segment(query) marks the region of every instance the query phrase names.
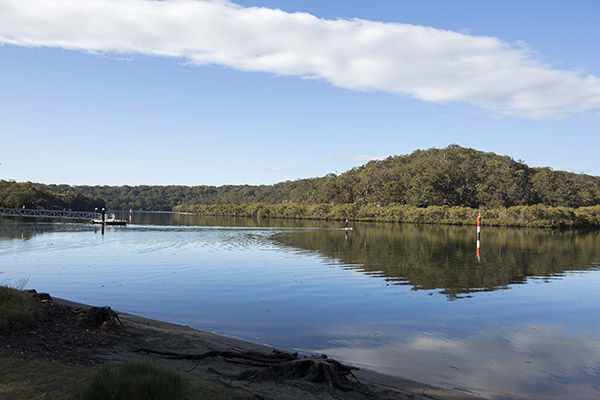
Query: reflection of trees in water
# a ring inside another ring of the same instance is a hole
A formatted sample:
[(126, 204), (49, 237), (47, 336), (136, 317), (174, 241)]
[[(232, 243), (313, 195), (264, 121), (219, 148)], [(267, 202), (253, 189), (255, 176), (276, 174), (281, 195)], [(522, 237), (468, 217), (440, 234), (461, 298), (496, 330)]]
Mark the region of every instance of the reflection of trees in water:
[(64, 231), (67, 232), (71, 232), (80, 230), (85, 231), (93, 230), (92, 224), (86, 224), (82, 223), (76, 224), (72, 223), (68, 224), (46, 223), (41, 223), (21, 222), (25, 219), (17, 218), (12, 218), (10, 219), (0, 219), (0, 240), (29, 240), (35, 236), (47, 233)]
[(0, 228), (0, 240), (13, 240), (17, 239), (22, 240), (29, 240), (36, 234), (32, 232), (16, 231), (11, 230), (7, 232), (4, 228)]
[[(297, 220), (289, 219), (245, 217), (221, 216), (209, 216), (189, 214), (182, 214), (166, 212), (133, 212), (131, 215), (131, 223), (138, 225), (163, 225), (186, 226), (213, 226), (236, 227), (259, 228), (338, 228), (344, 224), (338, 221), (333, 222), (312, 220)], [(130, 216), (129, 212), (117, 212), (117, 217), (126, 219)]]
[(362, 269), (370, 275), (384, 276), (390, 284), (411, 284), (414, 290), (427, 290), (438, 289), (451, 300), (462, 297), (474, 292), (507, 289), (510, 284), (525, 283), (529, 277), (540, 277), (546, 280), (563, 275), (567, 271), (595, 269), (599, 266), (591, 263), (600, 260), (600, 232), (564, 232), (537, 230), (488, 228), (482, 234), (482, 254), (480, 262), (476, 256), (476, 235), (474, 227), (454, 227), (419, 225), (373, 224), (360, 224), (346, 238), (343, 232), (320, 230), (304, 232), (282, 233), (273, 237), (277, 242), (300, 249), (317, 251), (328, 257), (335, 258), (346, 264), (360, 264)]
[[(474, 227), (371, 223), (355, 224), (355, 231), (347, 232), (327, 228), (341, 228), (340, 222), (279, 220), (275, 219), (208, 217), (151, 213), (133, 213), (133, 223), (153, 225), (224, 226), (256, 228), (318, 228), (322, 229), (292, 230), (271, 236), (277, 243), (305, 250), (316, 251), (328, 257), (335, 258), (346, 264), (358, 264), (367, 275), (384, 277), (390, 284), (410, 285), (416, 290), (438, 290), (452, 300), (474, 292), (504, 289), (513, 284), (524, 283), (533, 277), (549, 280), (562, 275), (568, 271), (596, 269), (600, 268), (600, 232), (567, 231), (563, 232), (532, 229), (518, 229), (486, 228), (482, 234), (482, 256), (479, 262), (476, 257), (476, 232)], [(36, 235), (59, 231), (94, 230), (91, 225), (84, 223), (24, 223), (14, 219), (0, 219), (0, 240), (28, 240)]]

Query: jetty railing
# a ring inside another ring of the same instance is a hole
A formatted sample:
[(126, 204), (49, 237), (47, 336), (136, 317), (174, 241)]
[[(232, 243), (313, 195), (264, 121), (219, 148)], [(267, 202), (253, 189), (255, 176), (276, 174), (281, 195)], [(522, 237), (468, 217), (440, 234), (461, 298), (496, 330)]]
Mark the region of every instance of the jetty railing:
[(86, 212), (80, 211), (58, 210), (36, 209), (16, 208), (0, 208), (0, 216), (28, 217), (47, 218), (86, 220), (100, 219), (103, 214), (96, 212)]

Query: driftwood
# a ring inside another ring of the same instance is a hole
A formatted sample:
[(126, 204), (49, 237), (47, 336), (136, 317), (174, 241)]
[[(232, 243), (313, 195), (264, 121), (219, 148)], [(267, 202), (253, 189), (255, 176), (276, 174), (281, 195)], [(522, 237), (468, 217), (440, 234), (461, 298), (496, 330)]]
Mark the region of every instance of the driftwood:
[(222, 357), (226, 359), (240, 359), (253, 361), (266, 364), (278, 363), (284, 361), (295, 360), (298, 356), (297, 352), (292, 354), (276, 351), (274, 351), (270, 354), (251, 352), (220, 351), (216, 350), (200, 354), (178, 353), (159, 351), (143, 348), (141, 349), (135, 350), (135, 352), (144, 352), (166, 356), (173, 359), (200, 360), (211, 357)]
[(309, 381), (315, 383), (324, 383), (344, 391), (350, 391), (354, 389), (350, 383), (348, 377), (350, 375), (356, 379), (352, 373), (352, 369), (358, 369), (344, 365), (332, 359), (316, 358), (312, 358), (299, 359), (280, 363), (269, 366), (267, 369), (257, 369), (245, 371), (237, 375), (236, 379), (253, 381), (272, 380), (278, 380), (276, 381), (291, 379), (295, 380), (300, 379)]
[(177, 353), (160, 351), (143, 348), (134, 351), (161, 355), (172, 359), (201, 360), (211, 357), (221, 357), (230, 362), (248, 364), (262, 368), (248, 370), (230, 377), (235, 379), (259, 382), (265, 380), (281, 381), (286, 380), (306, 380), (314, 383), (325, 384), (344, 391), (354, 390), (356, 387), (350, 382), (349, 377), (353, 377), (356, 382), (361, 384), (351, 371), (360, 369), (359, 368), (342, 364), (325, 356), (317, 357), (299, 357), (297, 353), (289, 353), (274, 351), (270, 354), (251, 352), (221, 351), (216, 350), (198, 354)]

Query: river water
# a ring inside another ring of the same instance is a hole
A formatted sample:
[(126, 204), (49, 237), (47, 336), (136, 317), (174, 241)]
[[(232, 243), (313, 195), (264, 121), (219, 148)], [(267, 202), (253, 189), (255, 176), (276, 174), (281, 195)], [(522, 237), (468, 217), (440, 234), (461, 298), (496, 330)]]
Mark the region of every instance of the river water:
[(476, 257), (475, 228), (390, 224), (355, 223), (351, 232), (342, 231), (338, 222), (270, 220), (206, 217), (160, 213), (133, 213), (128, 227), (107, 228), (105, 233), (87, 224), (0, 219), (0, 283), (33, 288), (60, 297), (181, 324), (286, 349), (327, 355), (362, 367), (447, 388), (461, 389), (493, 399), (599, 399), (600, 391), (600, 232), (566, 232), (520, 229), (483, 228), (480, 260)]

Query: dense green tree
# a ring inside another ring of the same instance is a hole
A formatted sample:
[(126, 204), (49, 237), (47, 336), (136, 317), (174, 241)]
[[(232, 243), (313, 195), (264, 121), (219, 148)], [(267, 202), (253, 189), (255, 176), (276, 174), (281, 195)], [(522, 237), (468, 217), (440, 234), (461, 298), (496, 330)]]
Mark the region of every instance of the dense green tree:
[(15, 208), (31, 208), (38, 207), (51, 208), (57, 199), (51, 192), (41, 187), (30, 182), (26, 182), (20, 183), (8, 181), (0, 181), (0, 203), (2, 207)]
[(13, 181), (0, 180), (0, 207), (15, 208), (19, 208), (23, 207), (28, 208), (63, 209), (70, 209), (80, 211), (91, 211), (95, 208), (100, 208), (105, 207), (105, 202), (97, 197), (93, 197), (74, 190), (69, 185), (55, 185), (53, 190), (45, 185), (36, 184), (29, 182), (18, 183)]

